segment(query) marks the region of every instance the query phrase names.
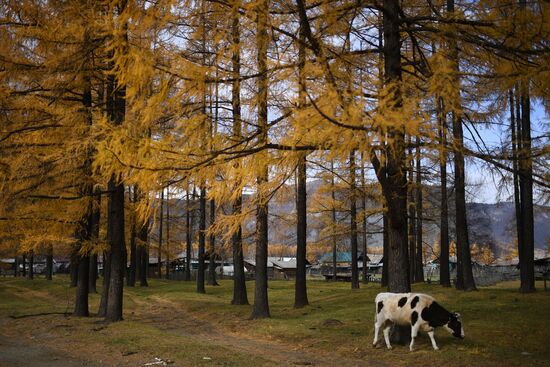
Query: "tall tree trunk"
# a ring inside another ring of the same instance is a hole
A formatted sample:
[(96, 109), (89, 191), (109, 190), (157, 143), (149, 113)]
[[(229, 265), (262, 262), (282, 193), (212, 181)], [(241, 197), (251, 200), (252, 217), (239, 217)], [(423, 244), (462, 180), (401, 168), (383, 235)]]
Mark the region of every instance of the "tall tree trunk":
[(27, 275), (27, 279), (29, 280), (33, 280), (34, 278), (34, 250), (30, 250), (29, 253), (29, 269)]
[(362, 198), (362, 208), (363, 212), (362, 225), (362, 230), (363, 234), (362, 239), (363, 264), (362, 273), (362, 281), (364, 284), (368, 284), (368, 267), (367, 244), (367, 219), (366, 196), (366, 192), (365, 169), (365, 164), (364, 155), (361, 151), (361, 176)]
[(389, 244), (388, 227), (388, 223), (386, 210), (386, 206), (384, 204), (383, 221), (383, 264), (381, 282), (381, 287), (387, 288), (388, 284), (388, 256)]
[(109, 252), (104, 252), (102, 261), (103, 265), (103, 275), (102, 292), (98, 312), (98, 317), (105, 317), (107, 308), (107, 302), (109, 294), (110, 270), (111, 272), (110, 257)]
[(14, 260), (14, 277), (18, 277), (19, 273), (19, 258), (16, 253)]
[(533, 202), (532, 156), (531, 141), (530, 103), (529, 88), (529, 81), (525, 81), (520, 84), (521, 120), (521, 128), (518, 132), (521, 140), (519, 154), (519, 174), (520, 202), (522, 222), (522, 233), (520, 265), (520, 292), (525, 293), (535, 292), (534, 259), (534, 225)]
[(438, 129), (439, 138), (440, 175), (441, 185), (440, 212), (440, 284), (445, 287), (451, 287), (450, 277), (449, 256), (449, 233), (448, 222), (447, 167), (447, 154), (446, 150), (447, 140), (447, 125), (445, 112), (442, 97), (437, 97), (437, 108), (439, 124)]
[[(232, 58), (232, 74), (233, 78), (232, 87), (232, 106), (233, 128), (232, 134), (236, 142), (242, 140), (242, 133), (240, 88), (240, 29), (239, 8), (236, 3), (232, 10), (232, 24), (231, 28), (232, 46), (233, 51)], [(237, 230), (232, 236), (232, 247), (233, 267), (234, 271), (233, 276), (233, 296), (231, 304), (236, 305), (249, 305), (247, 294), (246, 283), (245, 284), (244, 262), (242, 244), (242, 230), (241, 223), (239, 223)], [(240, 183), (237, 183), (236, 188), (239, 192), (232, 205), (232, 214), (240, 217), (242, 210), (242, 189)], [(241, 161), (237, 161), (233, 164), (237, 171), (240, 167)]]
[[(212, 232), (209, 236), (209, 251), (210, 257), (209, 255), (208, 278), (208, 285), (218, 286), (219, 285), (216, 280), (215, 267), (216, 269), (216, 261), (215, 236)], [(214, 200), (210, 200), (210, 226), (213, 226), (215, 221), (215, 211), (216, 209)]]
[[(91, 235), (96, 247), (99, 241), (100, 226), (101, 210), (101, 194), (99, 188), (95, 192), (93, 199), (93, 210), (92, 223), (91, 225), (92, 231)], [(97, 293), (97, 287), (96, 283), (98, 278), (98, 254), (94, 251), (90, 257), (89, 291), (91, 293)]]
[(356, 175), (355, 171), (356, 167), (355, 160), (355, 150), (350, 151), (350, 224), (350, 233), (352, 270), (351, 279), (351, 289), (359, 289), (358, 258), (357, 252), (358, 250), (357, 225), (357, 212), (356, 203), (357, 199), (356, 188)]
[[(253, 310), (251, 315), (251, 319), (265, 318), (270, 316), (268, 299), (267, 278), (268, 236), (268, 195), (266, 195), (264, 186), (268, 180), (267, 152), (263, 151), (260, 155), (260, 159), (264, 159), (258, 172), (257, 183), (256, 232), (256, 267), (255, 296)], [(269, 3), (269, 0), (260, 0), (257, 4), (255, 10), (257, 14), (257, 31), (256, 35), (258, 71), (259, 75), (257, 79), (258, 91), (258, 112), (259, 144), (266, 144), (268, 139), (268, 107), (267, 103), (268, 97), (267, 52), (269, 40), (267, 27)]]
[[(125, 229), (124, 214), (125, 195), (124, 184), (120, 182), (113, 176), (110, 180), (108, 186), (109, 192), (108, 215), (107, 220), (108, 224), (107, 229), (110, 248), (110, 279), (108, 285), (108, 294), (105, 318), (106, 322), (114, 322), (122, 320), (124, 274), (125, 276), (126, 260)], [(126, 110), (125, 108), (126, 88), (124, 85), (120, 85), (115, 75), (108, 75), (108, 85), (111, 87), (108, 95), (109, 101), (107, 114), (112, 124), (118, 126), (124, 122)], [(127, 41), (127, 30), (126, 17), (120, 15), (125, 12), (126, 2), (122, 1), (118, 6), (118, 19), (121, 23), (120, 28), (123, 33), (124, 40)], [(119, 52), (124, 53), (123, 49)]]
[(140, 262), (139, 264), (140, 270), (139, 272), (140, 286), (144, 287), (148, 287), (148, 275), (149, 265), (148, 236), (149, 220), (146, 220), (145, 223), (142, 223), (139, 230), (138, 235), (141, 244), (138, 248), (138, 251), (140, 251)]
[[(294, 308), (302, 308), (309, 304), (307, 292), (306, 273), (307, 239), (307, 178), (306, 153), (299, 153), (296, 174), (297, 183), (296, 200), (297, 222), (296, 273)], [(302, 25), (299, 32), (300, 45), (299, 43), (298, 68), (299, 78), (298, 93), (298, 102), (300, 108), (304, 108), (306, 104), (306, 79), (304, 71), (306, 58), (305, 41), (305, 31)]]
[(89, 290), (89, 267), (90, 263), (89, 256), (80, 256), (78, 264), (78, 283), (76, 289), (76, 299), (75, 303), (74, 316), (82, 316), (86, 317), (89, 316), (88, 298)]
[[(381, 180), (383, 193), (386, 200), (388, 212), (388, 235), (389, 239), (388, 264), (388, 291), (393, 292), (410, 292), (409, 263), (407, 248), (407, 189), (405, 143), (404, 129), (391, 129), (388, 133), (388, 140), (392, 142), (392, 147), (387, 151), (386, 174)], [(400, 9), (398, 0), (384, 0), (385, 11), (383, 15), (384, 47), (384, 71), (386, 83), (390, 85), (390, 90), (393, 95), (395, 109), (399, 110), (402, 106), (402, 98), (399, 83), (401, 83), (401, 59), (400, 22), (399, 15)]]
[(191, 206), (189, 190), (189, 186), (188, 185), (186, 195), (186, 259), (184, 277), (184, 281), (191, 281), (191, 269), (192, 243), (192, 237), (191, 210)]
[(46, 258), (46, 279), (48, 280), (52, 280), (53, 272), (53, 245), (49, 245), (48, 248)]
[(159, 238), (158, 242), (157, 263), (157, 276), (159, 279), (162, 278), (162, 250), (163, 234), (163, 230), (164, 224), (163, 226), (164, 210), (164, 187), (161, 191), (160, 207), (159, 222)]
[(415, 263), (414, 270), (415, 268), (415, 274), (414, 278), (415, 282), (424, 282), (423, 261), (423, 242), (422, 229), (423, 213), (422, 215), (423, 207), (422, 183), (421, 160), (421, 144), (420, 139), (417, 135), (416, 142), (416, 170), (417, 168), (416, 177), (416, 197), (415, 201), (416, 209), (415, 207), (416, 217), (416, 246), (415, 257), (410, 259)]
[(199, 207), (199, 238), (198, 259), (197, 282), (197, 293), (205, 293), (205, 242), (206, 220), (206, 189), (203, 183), (200, 188)]
[(129, 201), (132, 202), (133, 208), (131, 216), (130, 235), (130, 262), (127, 283), (127, 287), (134, 287), (136, 280), (137, 257), (136, 236), (137, 238), (136, 227), (136, 215), (137, 217), (136, 209), (137, 197), (136, 186), (134, 186), (133, 191), (133, 196), (131, 189), (129, 192)]
[(27, 263), (26, 259), (26, 255), (27, 254), (23, 253), (22, 258), (22, 276), (25, 277), (26, 277), (27, 272), (26, 269)]
[(306, 174), (306, 153), (301, 153), (298, 159), (297, 172), (297, 190), (296, 197), (297, 219), (297, 239), (296, 262), (297, 262), (295, 288), (295, 295), (294, 308), (301, 308), (309, 304), (308, 300), (306, 280), (307, 229), (307, 203)]
[(416, 240), (415, 242), (416, 234), (416, 227), (415, 229), (416, 216), (415, 209), (416, 211), (414, 196), (415, 189), (414, 184), (414, 161), (412, 153), (412, 146), (411, 138), (409, 135), (408, 140), (409, 145), (408, 156), (409, 163), (408, 172), (408, 204), (407, 202), (408, 210), (408, 237), (409, 259), (411, 259), (410, 263), (409, 274), (411, 281), (414, 281), (415, 277), (415, 264), (414, 260), (416, 256)]
[(170, 224), (170, 204), (169, 185), (166, 190), (166, 198), (167, 196), (166, 205), (166, 254), (165, 275), (166, 279), (170, 279)]
[[(465, 191), (465, 165), (463, 151), (464, 149), (462, 119), (455, 111), (452, 112), (453, 134), (454, 162), (455, 168), (455, 183), (456, 235), (457, 239), (456, 243), (457, 249), (457, 289), (462, 289), (466, 291), (476, 290), (472, 269), (469, 239), (468, 234)], [(455, 40), (453, 38), (450, 43), (450, 56), (453, 63), (453, 68), (456, 73), (456, 84), (460, 82), (458, 78), (459, 67), (458, 62), (458, 48)], [(451, 14), (454, 13), (454, 0), (447, 0), (447, 12)]]
[(519, 131), (521, 130), (520, 115), (521, 117), (521, 110), (519, 98), (519, 91), (516, 87), (516, 95), (514, 99), (514, 96), (513, 90), (510, 91), (510, 102), (511, 130), (513, 173), (513, 182), (516, 226), (516, 233), (519, 261), (521, 264), (521, 255), (523, 235), (522, 233), (523, 227), (523, 217), (521, 214), (521, 204), (519, 182), (519, 172), (518, 161), (519, 163), (518, 151), (520, 147)]
[(331, 160), (331, 197), (332, 201), (331, 208), (333, 232), (332, 235), (332, 279), (334, 282), (337, 281), (337, 241), (335, 229), (336, 228), (337, 220), (335, 204), (336, 200), (335, 190), (334, 169), (334, 162), (335, 161)]

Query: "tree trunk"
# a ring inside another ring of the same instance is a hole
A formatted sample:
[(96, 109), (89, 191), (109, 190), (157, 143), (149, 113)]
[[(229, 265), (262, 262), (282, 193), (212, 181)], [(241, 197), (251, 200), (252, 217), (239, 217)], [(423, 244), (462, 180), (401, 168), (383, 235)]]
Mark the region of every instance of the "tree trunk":
[[(219, 285), (216, 280), (216, 276), (215, 271), (216, 265), (215, 261), (216, 259), (215, 240), (215, 236), (212, 232), (209, 236), (209, 251), (210, 257), (209, 255), (208, 278), (208, 285), (218, 286)], [(214, 200), (210, 200), (210, 226), (213, 226), (215, 221), (215, 211), (216, 209)]]
[(449, 235), (448, 222), (447, 167), (447, 154), (446, 150), (447, 138), (447, 126), (443, 103), (443, 99), (439, 97), (437, 98), (438, 108), (438, 115), (439, 125), (438, 130), (440, 142), (440, 173), (441, 187), (440, 210), (440, 253), (439, 257), (440, 261), (440, 284), (445, 287), (450, 287), (451, 285), (450, 279), (449, 256)]
[[(408, 219), (408, 243), (410, 264), (409, 275), (412, 282), (415, 278), (415, 262), (411, 260), (416, 258), (416, 243), (415, 239), (416, 235), (416, 230), (415, 226), (416, 218), (414, 198), (414, 193), (415, 189), (414, 184), (414, 162), (412, 154), (412, 148), (413, 147), (409, 147), (408, 156), (409, 163), (408, 172)], [(409, 135), (408, 142), (410, 146), (413, 144)]]
[(166, 202), (166, 256), (165, 273), (165, 277), (166, 279), (170, 279), (170, 209), (169, 211), (170, 206), (169, 185), (166, 190), (166, 195), (167, 199)]
[(388, 228), (388, 224), (386, 208), (384, 204), (383, 223), (383, 264), (381, 282), (381, 287), (387, 288), (388, 284), (388, 257), (389, 243)]
[(197, 293), (205, 293), (205, 241), (206, 219), (206, 190), (203, 184), (200, 188), (199, 207), (199, 238), (198, 259), (197, 282)]
[(136, 280), (137, 255), (136, 240), (137, 233), (136, 232), (136, 211), (137, 195), (136, 188), (134, 185), (133, 196), (130, 190), (130, 200), (133, 204), (133, 210), (131, 215), (130, 242), (130, 260), (127, 284), (128, 287), (134, 287)]
[(98, 317), (105, 317), (106, 313), (108, 296), (109, 294), (110, 270), (111, 266), (110, 265), (110, 259), (109, 252), (103, 252), (103, 278), (102, 291), (98, 313)]
[(160, 207), (159, 222), (159, 238), (158, 242), (157, 261), (157, 276), (160, 280), (162, 277), (162, 251), (163, 233), (163, 229), (164, 207), (164, 187), (161, 191)]
[(149, 263), (148, 240), (148, 234), (149, 222), (147, 219), (141, 226), (138, 235), (138, 237), (142, 245), (138, 247), (138, 251), (140, 251), (140, 261), (139, 265), (140, 267), (139, 276), (140, 282), (140, 286), (144, 287), (148, 287), (148, 275)]
[(423, 250), (422, 252), (423, 244), (422, 228), (423, 214), (422, 215), (423, 208), (422, 183), (421, 160), (421, 146), (420, 139), (417, 135), (416, 142), (416, 170), (417, 168), (416, 177), (416, 197), (415, 201), (416, 209), (415, 207), (416, 217), (416, 246), (415, 257), (410, 260), (415, 262), (414, 270), (415, 268), (415, 275), (414, 280), (417, 282), (424, 283), (423, 260)]
[(297, 190), (296, 197), (297, 219), (297, 244), (296, 261), (297, 265), (296, 272), (294, 308), (301, 308), (306, 306), (309, 304), (308, 300), (306, 280), (307, 227), (307, 200), (306, 177), (306, 153), (301, 153), (298, 159), (299, 159), (297, 169)]
[(89, 269), (90, 261), (89, 256), (80, 256), (78, 263), (78, 282), (76, 290), (76, 294), (75, 307), (73, 315), (76, 316), (86, 317), (89, 316), (88, 298), (89, 290)]
[(27, 272), (26, 269), (27, 263), (26, 258), (26, 256), (25, 252), (22, 256), (22, 276), (25, 277), (26, 277)]
[(190, 270), (191, 266), (192, 246), (192, 238), (191, 207), (189, 189), (188, 185), (186, 196), (186, 258), (184, 278), (185, 281), (191, 281), (191, 274)]
[(529, 82), (527, 81), (520, 84), (521, 118), (521, 128), (518, 132), (521, 139), (519, 154), (519, 174), (520, 202), (522, 222), (522, 233), (520, 265), (520, 292), (525, 293), (535, 292), (534, 259), (534, 225), (533, 202), (532, 158), (531, 139), (530, 103), (529, 88)]
[(463, 142), (462, 121), (453, 112), (453, 137), (455, 148), (454, 158), (455, 170), (455, 196), (456, 218), (456, 233), (457, 239), (456, 243), (457, 249), (457, 289), (462, 289), (466, 291), (472, 291), (476, 289), (472, 271), (470, 248), (468, 233), (465, 194), (465, 177), (463, 149)]
[(351, 278), (351, 289), (358, 289), (359, 287), (358, 261), (358, 257), (357, 253), (358, 249), (357, 226), (357, 213), (356, 202), (357, 198), (356, 191), (356, 175), (355, 171), (356, 167), (355, 160), (355, 150), (352, 150), (350, 154), (350, 231), (351, 253), (352, 271)]
[[(240, 16), (237, 7), (232, 7), (232, 26), (231, 30), (233, 54), (232, 55), (232, 74), (234, 79), (232, 83), (232, 106), (233, 128), (232, 135), (237, 142), (242, 138), (241, 108), (240, 91), (240, 26), (239, 28)], [(239, 222), (237, 230), (232, 236), (232, 249), (234, 273), (233, 274), (233, 298), (230, 304), (239, 305), (249, 305), (247, 294), (242, 245), (242, 228)], [(240, 184), (236, 184), (239, 192), (235, 200), (232, 204), (232, 211), (233, 215), (240, 216), (242, 211), (242, 189)], [(238, 169), (241, 163), (237, 160), (234, 167)]]
[[(472, 269), (467, 223), (465, 195), (465, 165), (463, 151), (463, 134), (462, 121), (455, 111), (452, 112), (454, 160), (455, 170), (455, 183), (456, 235), (457, 239), (456, 243), (457, 251), (457, 289), (462, 289), (466, 291), (476, 290)], [(453, 62), (453, 68), (456, 73), (456, 83), (459, 84), (458, 73), (459, 73), (458, 56), (458, 48), (454, 38), (450, 43), (450, 57)], [(454, 13), (454, 0), (447, 0), (447, 12), (451, 14)]]
[(362, 198), (362, 207), (363, 213), (362, 228), (363, 234), (362, 238), (363, 240), (362, 247), (363, 257), (362, 280), (364, 284), (368, 284), (368, 270), (367, 247), (367, 220), (366, 197), (366, 192), (365, 169), (365, 164), (363, 152), (361, 152), (361, 176)]
[[(335, 204), (336, 200), (335, 193), (334, 168), (334, 162), (335, 161), (331, 160), (331, 192), (332, 206), (331, 210), (332, 216), (332, 223), (334, 229), (338, 221), (337, 220)], [(335, 231), (333, 228), (332, 239), (332, 273), (333, 277), (332, 279), (335, 283), (337, 280), (337, 240)]]
[(52, 280), (53, 272), (53, 247), (54, 246), (50, 245), (48, 247), (46, 259), (46, 279), (48, 280)]
[(28, 281), (29, 280), (33, 280), (34, 278), (34, 250), (30, 250), (29, 253), (29, 268), (27, 276)]
[(19, 273), (19, 258), (16, 253), (16, 255), (14, 257), (14, 277), (18, 277)]
[[(264, 191), (264, 186), (268, 179), (267, 151), (260, 152), (260, 159), (263, 159), (262, 166), (259, 170), (257, 180), (256, 237), (256, 267), (255, 296), (253, 310), (250, 318), (254, 319), (270, 317), (268, 300), (267, 277), (268, 235), (268, 197)], [(258, 112), (259, 144), (266, 144), (268, 137), (268, 96), (267, 51), (269, 42), (267, 25), (269, 4), (269, 0), (261, 0), (256, 4), (257, 22), (257, 32), (256, 36), (258, 71), (259, 75), (257, 79), (258, 87)]]
[[(113, 176), (110, 180), (108, 185), (109, 193), (107, 235), (110, 247), (110, 279), (108, 285), (108, 293), (105, 320), (108, 322), (114, 322), (122, 320), (123, 294), (124, 279), (126, 263), (125, 224), (124, 214), (125, 194), (124, 185)], [(111, 122), (115, 126), (119, 126), (125, 121), (125, 108), (126, 86), (120, 85), (115, 75), (108, 75), (108, 85), (110, 89), (108, 96), (109, 101), (107, 114)], [(126, 2), (122, 2), (118, 8), (118, 12), (119, 18), (124, 19), (121, 15), (125, 10)], [(123, 19), (120, 26), (127, 42), (127, 25)], [(125, 52), (123, 49), (119, 52)]]
[[(92, 232), (92, 238), (97, 246), (99, 239), (100, 228), (101, 206), (101, 195), (99, 190), (96, 190), (93, 201), (93, 207), (92, 226), (91, 224)], [(94, 251), (90, 257), (89, 293), (97, 293), (97, 288), (96, 284), (98, 277), (98, 257), (97, 252)]]

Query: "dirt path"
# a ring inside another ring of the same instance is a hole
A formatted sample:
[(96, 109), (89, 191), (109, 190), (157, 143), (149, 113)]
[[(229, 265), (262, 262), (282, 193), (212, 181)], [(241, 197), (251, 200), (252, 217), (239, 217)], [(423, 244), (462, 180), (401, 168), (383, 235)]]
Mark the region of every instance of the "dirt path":
[(61, 351), (53, 349), (38, 343), (35, 344), (20, 340), (0, 335), (0, 367), (52, 367), (56, 366), (73, 367), (87, 366), (91, 367), (100, 366), (89, 360), (74, 358)]
[(278, 366), (324, 366), (384, 367), (388, 365), (377, 361), (343, 357), (334, 353), (308, 350), (306, 347), (284, 344), (274, 340), (254, 339), (244, 335), (219, 328), (204, 320), (198, 318), (183, 309), (179, 304), (160, 297), (154, 297), (154, 305), (133, 297), (133, 301), (140, 304), (140, 311), (135, 313), (132, 318), (142, 323), (151, 325), (168, 332), (178, 335), (190, 337), (211, 345), (215, 345), (246, 354), (260, 357), (271, 361)]

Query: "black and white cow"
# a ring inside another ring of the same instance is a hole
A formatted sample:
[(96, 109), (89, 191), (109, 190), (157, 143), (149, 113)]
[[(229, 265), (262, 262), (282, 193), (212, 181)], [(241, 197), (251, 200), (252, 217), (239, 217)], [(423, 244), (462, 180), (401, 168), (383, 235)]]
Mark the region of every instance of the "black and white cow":
[(424, 294), (416, 293), (380, 293), (376, 296), (375, 303), (376, 307), (375, 322), (375, 330), (373, 346), (377, 345), (380, 328), (383, 328), (383, 332), (386, 345), (388, 349), (392, 348), (390, 344), (389, 335), (390, 328), (392, 323), (400, 325), (411, 325), (411, 335), (410, 350), (413, 350), (415, 338), (420, 330), (427, 332), (431, 340), (432, 345), (435, 351), (439, 349), (434, 338), (434, 328), (442, 326), (448, 330), (452, 335), (458, 338), (464, 338), (464, 331), (462, 325), (460, 314), (448, 311), (436, 302), (433, 297)]

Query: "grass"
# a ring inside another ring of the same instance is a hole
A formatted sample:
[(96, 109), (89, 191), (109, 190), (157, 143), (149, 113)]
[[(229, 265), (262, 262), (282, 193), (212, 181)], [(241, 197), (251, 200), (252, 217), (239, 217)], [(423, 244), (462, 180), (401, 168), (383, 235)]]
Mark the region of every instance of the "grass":
[[(434, 352), (426, 335), (421, 334), (416, 345), (417, 350), (411, 353), (406, 346), (398, 346), (392, 351), (371, 346), (373, 335), (374, 298), (381, 286), (373, 284), (351, 291), (349, 283), (332, 283), (321, 281), (310, 281), (307, 287), (311, 306), (301, 309), (293, 309), (294, 284), (288, 281), (269, 282), (270, 320), (248, 320), (252, 306), (231, 306), (232, 285), (231, 281), (222, 281), (219, 287), (207, 287), (207, 294), (197, 294), (193, 283), (158, 280), (152, 280), (148, 288), (125, 289), (125, 321), (106, 326), (97, 318), (86, 319), (54, 315), (9, 319), (9, 331), (24, 336), (31, 322), (36, 333), (48, 335), (58, 342), (70, 340), (73, 350), (91, 354), (105, 349), (118, 364), (121, 357), (130, 365), (157, 356), (176, 361), (176, 365), (193, 366), (204, 364), (226, 366), (250, 366), (277, 365), (283, 351), (303, 351), (304, 355), (322, 356), (327, 363), (343, 358), (365, 361), (366, 365), (415, 366), (550, 366), (550, 291), (524, 295), (517, 292), (519, 285), (513, 282), (481, 289), (477, 292), (466, 293), (433, 285), (413, 285), (413, 291), (431, 294), (448, 309), (458, 311), (463, 315), (466, 336), (464, 340), (455, 339), (442, 329), (436, 331), (436, 339), (442, 351)], [(55, 312), (71, 311), (74, 291), (68, 288), (68, 279), (58, 276), (52, 283), (42, 279), (31, 281), (0, 277), (0, 317)], [(90, 296), (90, 310), (96, 311), (100, 296)], [(249, 298), (253, 297), (253, 282), (248, 282)], [(210, 333), (215, 333), (216, 337), (209, 338)]]

